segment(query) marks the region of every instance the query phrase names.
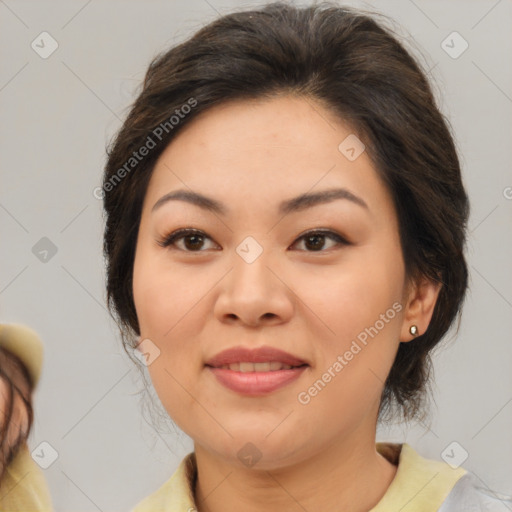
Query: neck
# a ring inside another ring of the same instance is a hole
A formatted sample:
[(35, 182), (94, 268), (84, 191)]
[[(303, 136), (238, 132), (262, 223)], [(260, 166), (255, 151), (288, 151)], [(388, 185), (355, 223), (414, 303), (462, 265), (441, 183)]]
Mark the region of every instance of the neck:
[(309, 459), (296, 464), (267, 471), (243, 468), (232, 465), (196, 444), (195, 448), (198, 476), (195, 492), (196, 507), (199, 512), (233, 512), (241, 510), (248, 512), (274, 512), (286, 510), (322, 510), (326, 512), (345, 510), (353, 512), (365, 512), (374, 507), (384, 495), (395, 475), (397, 468), (378, 453), (375, 447), (375, 431), (372, 438), (367, 436), (356, 439), (352, 437), (336, 442)]

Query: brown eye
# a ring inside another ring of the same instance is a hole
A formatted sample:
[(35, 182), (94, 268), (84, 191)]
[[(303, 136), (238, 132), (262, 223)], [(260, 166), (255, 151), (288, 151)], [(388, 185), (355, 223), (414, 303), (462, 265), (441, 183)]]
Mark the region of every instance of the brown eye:
[(324, 240), (329, 239), (335, 242), (334, 246), (339, 245), (351, 245), (345, 239), (336, 233), (331, 231), (312, 231), (307, 233), (299, 238), (298, 241), (304, 241), (305, 247), (312, 250), (307, 250), (307, 252), (324, 252), (326, 242)]
[[(190, 229), (181, 229), (167, 236), (162, 240), (158, 241), (159, 245), (166, 248), (169, 247), (174, 246), (178, 249), (187, 252), (202, 252), (202, 248), (206, 240), (212, 240), (206, 234), (198, 230)], [(176, 242), (183, 241), (182, 247), (179, 247)]]
[[(189, 229), (180, 229), (163, 238), (157, 243), (162, 247), (167, 248), (171, 247), (186, 252), (204, 252), (204, 245), (206, 240), (213, 240), (201, 230)], [(320, 231), (316, 230), (303, 235), (293, 244), (295, 245), (299, 242), (303, 241), (306, 248), (306, 252), (326, 252), (326, 240), (330, 239), (334, 243), (329, 248), (341, 245), (350, 245), (350, 243), (338, 234), (332, 231)], [(177, 242), (182, 242), (181, 247)]]

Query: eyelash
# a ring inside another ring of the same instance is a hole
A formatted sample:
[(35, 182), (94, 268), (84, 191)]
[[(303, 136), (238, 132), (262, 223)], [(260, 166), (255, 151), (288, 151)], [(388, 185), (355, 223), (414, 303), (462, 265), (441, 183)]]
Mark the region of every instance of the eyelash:
[[(191, 235), (197, 235), (211, 239), (207, 234), (197, 229), (183, 228), (185, 229), (180, 229), (166, 236), (162, 239), (157, 241), (158, 245), (164, 248), (168, 248), (176, 243), (176, 241), (183, 239)], [(337, 233), (329, 230), (312, 230), (300, 236), (292, 245), (295, 245), (298, 241), (306, 238), (309, 236), (317, 235), (324, 236), (338, 243), (338, 245), (345, 246), (352, 245), (347, 240)], [(204, 250), (192, 251), (184, 249), (177, 249), (190, 253), (196, 253), (205, 252)], [(317, 251), (304, 251), (311, 253), (317, 253), (328, 252), (322, 249)]]

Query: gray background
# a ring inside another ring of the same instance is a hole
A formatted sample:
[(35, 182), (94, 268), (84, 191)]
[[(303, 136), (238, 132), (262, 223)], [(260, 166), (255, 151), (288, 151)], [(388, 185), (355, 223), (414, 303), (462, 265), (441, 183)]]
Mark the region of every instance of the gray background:
[[(93, 195), (93, 189), (100, 184), (106, 143), (122, 123), (151, 58), (159, 51), (190, 36), (199, 27), (236, 7), (251, 4), (222, 0), (153, 1), (0, 1), (0, 88), (1, 222), (0, 321), (25, 323), (38, 331), (46, 347), (43, 374), (35, 396), (35, 424), (28, 443), (32, 450), (45, 440), (58, 452), (58, 458), (45, 472), (57, 511), (127, 510), (166, 481), (193, 444), (184, 434), (177, 435), (172, 428), (156, 433), (142, 412), (144, 396), (136, 393), (143, 387), (138, 373), (122, 350), (116, 327), (105, 309), (101, 204)], [(348, 4), (377, 10), (395, 19), (416, 48), (435, 81), (440, 105), (453, 124), (472, 205), (468, 253), (472, 283), (458, 336), (436, 353), (433, 415), (430, 425), (398, 426), (379, 431), (378, 440), (408, 441), (425, 457), (437, 459), (453, 440), (470, 454), (463, 464), (494, 491), (512, 493), (512, 377), (510, 373), (512, 348), (512, 258), (511, 91), (512, 1), (410, 1), (346, 2)], [(60, 46), (51, 56), (44, 60), (30, 46), (42, 31), (48, 31)], [(470, 44), (467, 50), (455, 60), (440, 45), (455, 30)], [(44, 263), (31, 250), (43, 237), (50, 239), (58, 251)]]

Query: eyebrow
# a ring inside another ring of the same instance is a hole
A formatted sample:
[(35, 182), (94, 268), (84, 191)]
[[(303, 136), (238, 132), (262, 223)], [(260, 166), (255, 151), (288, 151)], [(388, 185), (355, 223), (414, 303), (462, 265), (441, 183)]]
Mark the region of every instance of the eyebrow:
[[(364, 208), (369, 210), (368, 206), (365, 201), (348, 190), (344, 188), (337, 188), (313, 193), (306, 193), (290, 199), (281, 202), (278, 209), (278, 213), (284, 215), (295, 212), (299, 212), (317, 205), (331, 202), (340, 199), (347, 200)], [(173, 200), (184, 201), (197, 206), (204, 210), (225, 216), (230, 212), (221, 202), (196, 192), (181, 189), (169, 193), (161, 197), (153, 206), (152, 211), (153, 212), (169, 201)]]

